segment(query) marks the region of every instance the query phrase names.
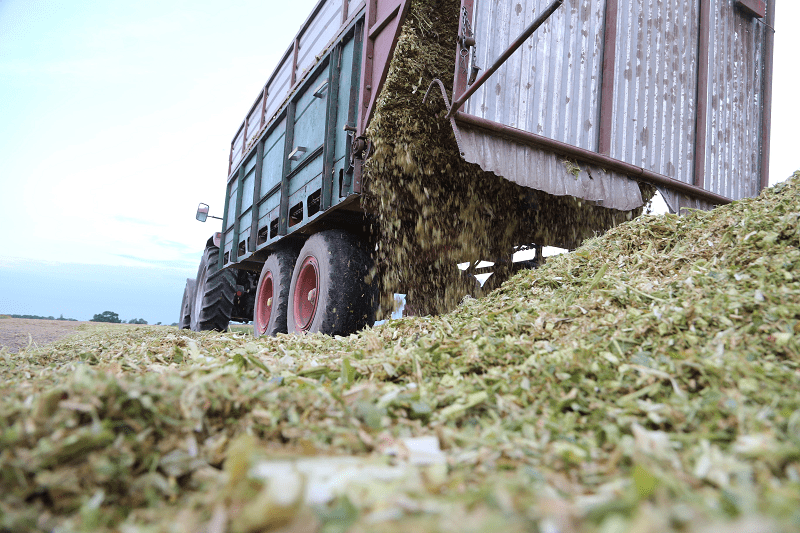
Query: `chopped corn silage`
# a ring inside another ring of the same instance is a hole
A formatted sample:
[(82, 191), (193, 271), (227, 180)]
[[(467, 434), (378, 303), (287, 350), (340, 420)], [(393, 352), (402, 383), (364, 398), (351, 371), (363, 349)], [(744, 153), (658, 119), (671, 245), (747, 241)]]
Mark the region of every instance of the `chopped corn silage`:
[[(417, 314), (438, 313), (452, 309), (466, 293), (476, 293), (475, 279), (458, 273), (456, 263), (484, 260), (497, 261), (491, 285), (506, 280), (511, 271), (507, 267), (514, 246), (534, 243), (544, 246), (576, 247), (582, 240), (638, 215), (641, 210), (628, 213), (597, 207), (573, 198), (554, 196), (520, 186), (464, 161), (460, 156), (439, 90), (435, 86), (429, 103), (423, 105), (423, 98), (431, 80), (440, 79), (449, 87), (452, 82), (460, 3), (453, 0), (412, 0), (390, 67), (384, 87), (376, 102), (374, 116), (366, 132), (374, 147), (365, 165), (365, 206), (378, 216), (377, 261), (387, 307), (391, 307), (392, 293), (406, 293)], [(654, 190), (643, 190), (645, 198), (652, 197)]]
[[(315, 335), (256, 339), (243, 334), (195, 333), (163, 327), (98, 328), (44, 350), (0, 355), (0, 529), (15, 531), (498, 531), (798, 531), (800, 523), (800, 171), (787, 182), (712, 212), (639, 217), (532, 271), (523, 271), (484, 299), (466, 299), (455, 312), (437, 317), (401, 319), (342, 339)], [(429, 437), (426, 456), (413, 449), (420, 437)]]

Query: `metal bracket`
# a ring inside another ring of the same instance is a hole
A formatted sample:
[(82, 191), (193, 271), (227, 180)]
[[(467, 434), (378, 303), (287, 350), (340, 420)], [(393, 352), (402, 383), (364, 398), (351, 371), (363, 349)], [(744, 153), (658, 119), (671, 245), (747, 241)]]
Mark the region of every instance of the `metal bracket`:
[(764, 0), (736, 0), (735, 5), (749, 15), (756, 18), (763, 19), (766, 15), (766, 4)]
[(330, 80), (326, 79), (314, 90), (313, 95), (316, 98), (323, 98), (329, 86), (329, 81)]
[(297, 146), (293, 150), (288, 157), (288, 160), (297, 161), (307, 152), (307, 148), (302, 146)]
[(426, 103), (431, 90), (436, 83), (440, 89), (449, 120), (453, 129), (460, 155), (464, 157), (465, 153), (462, 147), (462, 142), (460, 130), (458, 128), (455, 121), (454, 114), (451, 114), (451, 105), (447, 95), (445, 87), (442, 81), (438, 79), (434, 79), (430, 84), (423, 99), (423, 104)]

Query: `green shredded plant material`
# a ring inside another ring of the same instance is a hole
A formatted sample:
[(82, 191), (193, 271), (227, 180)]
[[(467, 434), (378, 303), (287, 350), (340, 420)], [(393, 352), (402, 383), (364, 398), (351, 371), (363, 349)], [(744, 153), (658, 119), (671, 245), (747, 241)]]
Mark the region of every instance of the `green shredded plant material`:
[(0, 531), (232, 531), (528, 531), (593, 532), (618, 531), (798, 531), (800, 523), (800, 171), (789, 180), (748, 199), (709, 212), (639, 217), (534, 270), (521, 272), (484, 299), (468, 298), (451, 314), (396, 320), (345, 338), (314, 335), (255, 339), (243, 333), (195, 333), (168, 327), (97, 327), (38, 351), (0, 352)]

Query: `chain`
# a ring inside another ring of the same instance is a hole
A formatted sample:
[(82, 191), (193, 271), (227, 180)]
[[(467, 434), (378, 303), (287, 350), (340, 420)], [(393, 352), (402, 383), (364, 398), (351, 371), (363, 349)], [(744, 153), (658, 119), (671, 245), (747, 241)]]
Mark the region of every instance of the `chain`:
[(460, 40), (461, 45), (459, 62), (462, 72), (467, 73), (469, 66), (469, 48), (465, 43), (467, 38), (475, 37), (473, 31), (469, 18), (469, 14), (465, 7), (461, 7), (462, 14), (462, 34)]

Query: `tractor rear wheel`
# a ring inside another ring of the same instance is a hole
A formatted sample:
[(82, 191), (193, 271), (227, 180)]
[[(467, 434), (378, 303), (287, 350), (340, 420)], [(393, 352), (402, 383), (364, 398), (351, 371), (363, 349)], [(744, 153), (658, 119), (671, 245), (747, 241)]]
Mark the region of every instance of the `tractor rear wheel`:
[(195, 289), (196, 283), (194, 279), (187, 279), (181, 305), (181, 310), (179, 324), (179, 329), (190, 329), (191, 325), (191, 312), (192, 308), (191, 305), (194, 299)]
[(332, 335), (344, 335), (352, 333), (374, 322), (378, 300), (377, 281), (367, 282), (373, 264), (372, 257), (362, 242), (353, 235), (341, 230), (326, 230), (312, 236), (306, 241), (297, 258), (292, 276), (288, 306), (287, 324), (289, 333), (319, 332)]
[(231, 269), (220, 270), (218, 258), (219, 248), (215, 246), (207, 246), (205, 250), (198, 269), (194, 299), (191, 312), (191, 330), (196, 331), (214, 330), (225, 331), (228, 327), (232, 314), (234, 298), (236, 294), (236, 275), (235, 270)]
[(254, 336), (274, 336), (279, 333), (287, 333), (287, 320), (290, 285), (293, 271), (298, 254), (297, 248), (286, 248), (273, 252), (264, 264), (259, 279), (256, 294), (253, 315), (253, 322)]

